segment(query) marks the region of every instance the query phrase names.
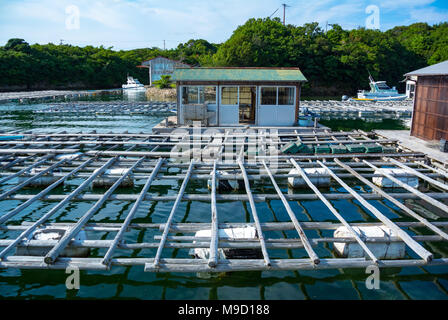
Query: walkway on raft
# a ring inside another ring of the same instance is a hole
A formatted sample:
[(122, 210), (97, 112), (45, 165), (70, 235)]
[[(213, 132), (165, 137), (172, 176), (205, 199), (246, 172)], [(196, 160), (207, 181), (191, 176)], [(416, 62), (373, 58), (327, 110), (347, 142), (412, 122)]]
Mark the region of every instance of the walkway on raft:
[[(0, 227), (3, 237), (0, 241), (0, 268), (41, 269), (64, 269), (70, 265), (89, 270), (108, 270), (115, 266), (140, 266), (149, 272), (209, 272), (353, 268), (363, 268), (373, 264), (383, 267), (401, 267), (435, 265), (448, 265), (448, 258), (432, 244), (447, 241), (448, 213), (448, 172), (443, 164), (422, 153), (407, 149), (392, 139), (382, 139), (374, 134), (361, 131), (341, 132), (292, 130), (275, 133), (263, 131), (213, 133), (198, 140), (191, 132), (177, 138), (173, 134), (99, 133), (67, 133), (9, 132), (0, 134), (0, 205), (19, 199), (17, 206), (1, 212)], [(385, 240), (359, 234), (354, 227), (385, 226), (398, 235), (387, 241), (406, 244), (406, 257), (398, 260), (381, 259), (372, 252), (370, 245)], [(142, 223), (134, 221), (144, 202), (169, 202), (170, 208), (163, 223)], [(331, 222), (302, 220), (294, 209), (303, 201), (318, 201), (333, 218)], [(117, 200), (127, 202), (130, 208), (119, 222), (92, 222), (92, 217), (100, 213), (106, 203)], [(319, 254), (321, 246), (331, 246), (335, 243), (357, 243), (365, 253), (363, 258), (344, 258)], [(207, 204), (209, 208), (208, 222), (176, 220), (182, 202)], [(259, 203), (279, 200), (288, 217), (287, 221), (263, 220), (259, 213)], [(353, 201), (373, 219), (366, 222), (350, 222), (344, 212), (337, 209), (334, 201)], [(230, 204), (242, 201), (250, 214), (249, 222), (242, 211), (240, 222), (223, 220), (224, 211), (218, 210), (218, 204)], [(354, 144), (380, 147), (379, 152), (339, 153), (318, 153), (316, 147), (339, 146), (341, 151)], [(221, 259), (221, 249), (256, 249), (261, 251), (261, 257), (256, 259)], [(73, 202), (90, 202), (76, 220), (69, 222), (53, 222)], [(34, 240), (33, 233), (43, 227), (68, 227), (66, 233), (59, 240)], [(220, 238), (221, 229), (251, 227), (256, 228), (256, 238)], [(417, 200), (445, 215), (445, 219), (429, 218), (403, 202), (409, 199)], [(416, 188), (378, 168), (400, 168), (423, 184), (425, 188)], [(308, 168), (325, 169), (323, 176), (331, 178), (331, 188), (318, 187), (306, 173)], [(224, 179), (241, 181), (244, 186), (239, 192), (220, 192), (215, 181)], [(96, 248), (94, 257), (62, 257), (67, 248)], [(16, 255), (17, 247), (48, 247), (46, 253), (39, 256)], [(185, 252), (196, 248), (208, 249), (208, 259), (196, 259), (173, 251)], [(313, 152), (287, 154), (281, 151), (292, 142), (305, 146)], [(110, 186), (92, 192), (89, 188), (93, 182), (105, 176), (114, 179)], [(371, 182), (374, 177), (387, 178), (401, 187), (395, 189), (381, 188)], [(291, 177), (304, 179), (306, 188), (287, 191), (286, 182)], [(390, 202), (399, 214), (397, 219), (391, 218), (384, 207), (373, 204), (378, 200)], [(332, 231), (343, 226), (351, 233), (351, 237), (337, 238), (328, 235), (328, 230)], [(34, 185), (44, 177), (53, 177), (50, 184), (35, 187), (37, 192), (29, 192), (27, 187)], [(130, 177), (134, 182), (134, 192), (120, 192), (122, 183)], [(174, 194), (161, 194), (155, 186), (173, 183)], [(135, 230), (151, 231), (151, 237), (130, 237)], [(200, 188), (190, 192), (192, 183), (206, 185), (209, 179), (211, 190)], [(258, 149), (259, 141), (275, 147), (268, 152)], [(210, 237), (196, 237), (195, 232), (209, 229)], [(65, 183), (73, 187), (67, 192), (54, 192)], [(84, 240), (74, 240), (82, 230), (90, 235)], [(31, 209), (35, 203), (45, 203), (44, 209)], [(295, 252), (287, 257), (279, 255), (278, 251)], [(191, 144), (194, 148), (191, 152), (185, 147)], [(121, 169), (121, 173), (114, 173), (113, 169)], [(20, 216), (27, 217), (17, 222)]]

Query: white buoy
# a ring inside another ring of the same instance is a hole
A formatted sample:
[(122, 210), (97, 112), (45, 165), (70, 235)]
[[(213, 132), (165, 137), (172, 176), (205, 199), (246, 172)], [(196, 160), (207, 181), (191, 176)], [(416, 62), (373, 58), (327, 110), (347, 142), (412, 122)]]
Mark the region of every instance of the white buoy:
[[(70, 228), (62, 226), (60, 227), (47, 227), (38, 229), (32, 234), (31, 240), (46, 241), (54, 240), (59, 241)], [(37, 246), (17, 245), (16, 255), (21, 256), (44, 256), (50, 251), (53, 246), (49, 245), (45, 246)], [(90, 249), (83, 247), (66, 247), (60, 254), (61, 257), (88, 257), (90, 253)], [(82, 241), (87, 240), (86, 232), (82, 229), (73, 240), (78, 241)]]
[[(324, 168), (306, 168), (302, 170), (307, 174), (307, 175), (310, 180), (315, 186), (320, 187), (326, 187), (330, 185), (331, 181), (330, 177)], [(301, 177), (288, 177), (288, 184), (293, 188), (300, 188), (307, 187), (305, 180)], [(292, 169), (289, 174), (299, 175), (299, 171), (296, 169)]]
[[(217, 171), (216, 185), (216, 189), (220, 191), (234, 191), (242, 189), (244, 189), (244, 184), (243, 180), (233, 179), (225, 179), (225, 176), (231, 175), (232, 174), (224, 171)], [(210, 191), (212, 188), (212, 178), (207, 179), (207, 186)]]
[[(375, 170), (374, 174), (380, 175), (383, 173), (389, 174), (398, 180), (404, 183), (409, 185), (414, 188), (418, 188), (419, 184), (418, 177), (409, 174), (406, 170), (398, 168), (379, 168), (381, 169)], [(372, 177), (372, 182), (381, 187), (390, 188), (396, 188), (401, 187), (389, 179), (383, 176), (379, 177)], [(399, 177), (396, 175), (400, 175)]]
[[(389, 228), (382, 226), (383, 227), (372, 226), (370, 227), (352, 227), (357, 234), (364, 240), (367, 238), (376, 238), (377, 242), (366, 242), (367, 246), (378, 259), (401, 259), (405, 257), (406, 247), (405, 243), (401, 241), (397, 242), (393, 242), (391, 241), (399, 239), (395, 232)], [(344, 258), (368, 258), (368, 256), (359, 244), (355, 242), (350, 243), (342, 242), (335, 242), (334, 245), (335, 250), (338, 255)], [(348, 238), (355, 239), (346, 227), (339, 227), (334, 233), (334, 238)]]
[[(127, 169), (123, 168), (119, 168), (115, 169), (111, 169), (107, 170), (98, 178), (93, 181), (92, 186), (93, 188), (98, 187), (109, 187), (113, 185), (118, 179), (126, 173)], [(131, 173), (121, 182), (120, 187), (126, 188), (127, 187), (133, 187), (134, 183), (134, 177), (132, 173)], [(100, 169), (95, 169), (94, 173), (98, 171)]]
[[(258, 239), (257, 236), (256, 229), (253, 227), (247, 226), (249, 227), (237, 228), (219, 229), (218, 234), (219, 239), (241, 239), (254, 240)], [(219, 259), (247, 259), (260, 258), (262, 255), (260, 249), (244, 249), (222, 248), (218, 250)], [(194, 257), (198, 259), (209, 259), (210, 253), (210, 248), (193, 248), (195, 249), (190, 249), (189, 254)], [(201, 230), (195, 233), (195, 237), (200, 238), (211, 238), (211, 230)], [(194, 243), (201, 241), (194, 241)]]
[[(59, 177), (55, 176), (51, 173), (47, 173), (33, 180), (29, 183), (28, 182), (27, 187), (32, 187), (30, 188), (39, 187), (45, 187), (49, 186), (54, 183), (62, 177)], [(21, 183), (35, 175), (36, 175), (42, 170), (34, 168), (30, 170), (30, 174), (25, 175), (21, 177), (19, 177), (19, 183)], [(62, 181), (61, 186), (63, 183)]]
[(81, 155), (83, 154), (81, 152), (77, 152), (79, 153), (65, 154), (58, 155), (54, 158), (56, 158), (56, 160), (61, 160), (65, 159), (67, 160), (71, 160), (75, 159)]

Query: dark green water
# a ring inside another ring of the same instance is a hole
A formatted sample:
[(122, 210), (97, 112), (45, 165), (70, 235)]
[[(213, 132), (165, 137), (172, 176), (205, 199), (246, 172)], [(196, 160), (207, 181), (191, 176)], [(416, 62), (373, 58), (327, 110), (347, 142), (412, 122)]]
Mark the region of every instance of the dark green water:
[[(67, 290), (65, 286), (66, 275), (64, 271), (0, 269), (0, 297), (24, 299), (52, 299), (56, 298), (83, 299), (448, 299), (448, 267), (432, 267), (402, 268), (382, 270), (380, 290), (368, 290), (365, 285), (366, 275), (364, 270), (342, 270), (266, 272), (239, 272), (223, 274), (207, 279), (202, 278), (195, 274), (171, 273), (144, 273), (143, 266), (126, 268), (116, 267), (107, 272), (97, 271), (81, 271), (81, 290)], [(151, 127), (163, 119), (149, 116), (84, 116), (80, 117), (56, 115), (34, 114), (33, 110), (46, 107), (46, 105), (0, 105), (0, 126), (2, 130), (26, 130), (33, 129), (49, 132), (66, 130), (72, 132), (96, 130), (100, 132), (124, 132), (149, 132)], [(336, 221), (320, 201), (291, 202), (292, 208), (300, 221)], [(173, 202), (144, 202), (134, 221), (138, 223), (160, 223), (165, 221)], [(200, 202), (182, 202), (175, 216), (175, 222), (209, 222), (209, 204)], [(109, 201), (91, 220), (91, 222), (122, 222), (132, 204), (125, 201)], [(252, 221), (246, 204), (241, 202), (218, 202), (219, 217), (221, 222)], [(357, 201), (336, 200), (331, 202), (349, 222), (375, 221), (371, 214), (363, 209)], [(258, 213), (262, 222), (279, 221), (290, 221), (280, 201), (256, 203)], [(49, 222), (72, 222), (85, 212), (91, 203), (73, 202)], [(55, 204), (46, 202), (36, 202), (9, 223), (19, 224), (25, 221), (34, 221)], [(393, 221), (410, 220), (401, 215), (395, 206), (387, 201), (370, 201)], [(149, 192), (159, 195), (176, 195), (180, 186), (177, 182), (170, 183), (154, 183)], [(126, 234), (126, 241), (151, 241), (156, 233), (150, 230), (134, 230)], [(289, 250), (268, 250), (272, 258), (305, 257), (306, 253), (301, 249)], [(116, 257), (154, 257), (155, 249), (132, 251), (117, 250)], [(448, 255), (448, 248), (442, 243), (434, 243), (426, 247), (438, 257)], [(192, 181), (187, 188), (187, 193), (207, 193), (205, 182)], [(321, 245), (315, 249), (319, 257), (333, 257), (331, 245)], [(266, 237), (297, 237), (292, 231), (285, 232), (268, 232)], [(307, 230), (308, 237), (331, 236), (332, 232), (327, 230), (317, 231)], [(5, 212), (18, 205), (20, 201), (2, 201), (1, 211)], [(254, 185), (254, 192), (275, 193), (273, 189), (264, 185)], [(188, 257), (187, 250), (166, 250), (173, 257)], [(98, 236), (102, 239), (110, 239), (114, 234), (89, 232), (88, 238)], [(74, 184), (68, 183), (54, 192), (62, 194), (74, 189)], [(142, 180), (133, 190), (121, 190), (120, 193), (140, 191)], [(425, 230), (411, 229), (410, 234), (429, 234)], [(104, 250), (93, 250), (93, 256), (104, 256)], [(357, 190), (366, 192), (370, 190), (358, 184)], [(7, 186), (2, 185), (0, 191), (6, 190)], [(284, 185), (282, 192), (289, 192)], [(5, 239), (5, 232), (0, 235)], [(410, 251), (410, 256), (415, 257)]]

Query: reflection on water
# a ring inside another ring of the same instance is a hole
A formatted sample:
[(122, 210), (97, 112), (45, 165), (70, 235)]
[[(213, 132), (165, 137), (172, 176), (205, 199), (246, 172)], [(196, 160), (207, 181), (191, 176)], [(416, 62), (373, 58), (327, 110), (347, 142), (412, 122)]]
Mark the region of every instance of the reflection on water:
[[(79, 291), (70, 291), (65, 288), (66, 275), (64, 270), (0, 270), (0, 297), (5, 298), (36, 298), (43, 299), (62, 298), (101, 299), (105, 298), (124, 299), (132, 298), (141, 299), (448, 299), (448, 267), (395, 268), (381, 271), (380, 290), (368, 290), (365, 285), (366, 275), (364, 270), (341, 270), (262, 272), (239, 272), (219, 274), (210, 278), (199, 277), (195, 274), (165, 273), (145, 273), (142, 266), (130, 267), (115, 267), (110, 271), (81, 271), (81, 287)], [(0, 105), (0, 126), (2, 130), (24, 130), (84, 132), (94, 130), (101, 132), (150, 132), (150, 128), (164, 118), (138, 115), (132, 116), (70, 116), (33, 113), (32, 111), (49, 106), (45, 104), (31, 105)], [(138, 223), (157, 223), (165, 221), (173, 202), (143, 202), (134, 220)], [(334, 217), (328, 213), (319, 201), (303, 201), (290, 204), (301, 221), (334, 221)], [(209, 222), (209, 204), (198, 202), (182, 202), (176, 215), (176, 221), (191, 222)], [(110, 201), (92, 218), (92, 222), (121, 222), (130, 209), (130, 203), (123, 201)], [(218, 202), (218, 211), (222, 222), (251, 220), (246, 204), (241, 202)], [(261, 221), (289, 221), (288, 216), (279, 200), (256, 204)], [(374, 221), (355, 201), (336, 200), (331, 203), (342, 212), (348, 221)], [(76, 220), (92, 204), (88, 203), (71, 202), (52, 222), (67, 222)], [(16, 224), (25, 221), (34, 221), (50, 208), (48, 203), (36, 202), (11, 222)], [(179, 189), (178, 182), (154, 184), (150, 191), (161, 195), (176, 195)], [(154, 231), (142, 230), (133, 230), (126, 235), (125, 241), (154, 241)], [(373, 205), (380, 207), (390, 219), (400, 219), (400, 213), (389, 201), (372, 201)], [(152, 257), (156, 251), (152, 250), (118, 251), (116, 257)], [(303, 250), (269, 250), (272, 257), (304, 257)], [(433, 243), (428, 249), (439, 255), (447, 256), (448, 251), (442, 243)], [(204, 192), (206, 184), (195, 180), (188, 188), (187, 193)], [(332, 257), (332, 246), (327, 244), (317, 247), (316, 252), (322, 257)], [(117, 99), (136, 101), (147, 98), (140, 91)], [(268, 232), (266, 237), (297, 237), (293, 232)], [(19, 201), (7, 201), (2, 203), (2, 211), (5, 212), (18, 205)], [(332, 232), (327, 230), (315, 231), (309, 230), (309, 236), (330, 236)], [(173, 257), (185, 257), (187, 250), (171, 250)], [(263, 186), (254, 186), (254, 192), (275, 192)], [(74, 186), (67, 185), (54, 191), (56, 193), (69, 192)], [(104, 250), (93, 250), (94, 255), (104, 255)], [(110, 239), (111, 234), (104, 233), (103, 239)], [(137, 188), (122, 192), (138, 192)], [(409, 230), (413, 232), (425, 232), (420, 230)]]

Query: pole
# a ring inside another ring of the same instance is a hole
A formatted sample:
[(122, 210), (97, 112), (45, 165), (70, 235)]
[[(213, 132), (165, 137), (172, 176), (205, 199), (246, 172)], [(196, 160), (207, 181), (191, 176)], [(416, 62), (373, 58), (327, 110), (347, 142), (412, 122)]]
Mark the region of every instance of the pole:
[(284, 10), (283, 15), (283, 24), (285, 27), (285, 16), (286, 8), (286, 4), (282, 4), (283, 8), (283, 12)]
[(149, 84), (151, 88), (152, 85), (152, 63), (150, 60), (149, 65)]

